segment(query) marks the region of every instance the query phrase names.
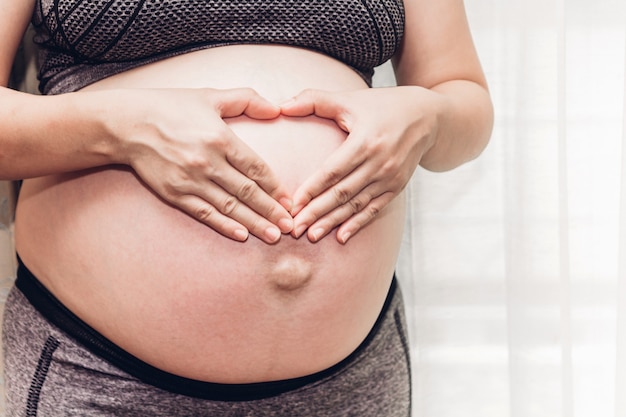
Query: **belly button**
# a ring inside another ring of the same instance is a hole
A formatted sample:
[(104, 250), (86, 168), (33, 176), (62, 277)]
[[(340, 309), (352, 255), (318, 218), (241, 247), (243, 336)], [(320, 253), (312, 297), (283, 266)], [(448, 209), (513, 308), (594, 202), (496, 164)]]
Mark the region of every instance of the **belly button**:
[(283, 291), (294, 291), (304, 287), (310, 280), (312, 276), (312, 266), (310, 262), (301, 258), (293, 256), (286, 256), (278, 260), (273, 267), (269, 277), (270, 281), (275, 287), (277, 289)]

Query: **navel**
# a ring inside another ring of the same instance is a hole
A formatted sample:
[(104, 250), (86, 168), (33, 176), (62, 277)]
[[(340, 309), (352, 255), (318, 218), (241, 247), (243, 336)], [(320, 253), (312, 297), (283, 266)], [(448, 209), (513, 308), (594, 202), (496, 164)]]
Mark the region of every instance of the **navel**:
[(306, 286), (312, 278), (313, 272), (311, 261), (304, 258), (288, 254), (284, 254), (279, 257), (270, 269), (268, 278), (274, 287), (278, 290), (291, 292), (298, 290)]

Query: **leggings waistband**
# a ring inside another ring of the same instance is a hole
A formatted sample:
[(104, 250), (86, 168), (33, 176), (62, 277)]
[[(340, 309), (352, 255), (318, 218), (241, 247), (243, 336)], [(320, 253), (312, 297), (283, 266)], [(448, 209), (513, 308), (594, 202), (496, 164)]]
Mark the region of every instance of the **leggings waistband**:
[(334, 374), (351, 364), (362, 350), (366, 349), (376, 335), (395, 295), (397, 284), (394, 276), (383, 307), (376, 322), (363, 342), (346, 358), (335, 365), (317, 373), (297, 378), (275, 381), (241, 384), (224, 384), (200, 381), (183, 377), (163, 371), (130, 354), (109, 340), (86, 323), (64, 306), (28, 269), (18, 257), (18, 270), (15, 284), (39, 313), (54, 325), (82, 344), (89, 350), (125, 372), (150, 385), (178, 394), (215, 401), (249, 401), (272, 397), (317, 382)]

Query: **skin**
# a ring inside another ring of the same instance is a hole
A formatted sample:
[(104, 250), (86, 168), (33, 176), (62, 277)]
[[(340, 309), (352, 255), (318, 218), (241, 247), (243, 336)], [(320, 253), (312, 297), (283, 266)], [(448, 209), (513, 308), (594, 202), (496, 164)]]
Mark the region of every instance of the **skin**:
[[(252, 45), (217, 48), (184, 55), (102, 80), (79, 92), (40, 98), (0, 87), (0, 179), (25, 178), (16, 219), (16, 247), (34, 274), (73, 312), (123, 348), (157, 367), (184, 376), (217, 382), (255, 382), (299, 376), (326, 368), (349, 354), (362, 341), (376, 319), (388, 288), (402, 236), (403, 212), (402, 190), (418, 165), (434, 170), (448, 170), (477, 156), (488, 142), (492, 121), (491, 102), (471, 40), (461, 0), (406, 1), (407, 32), (394, 64), (399, 87), (368, 90), (358, 75), (343, 64), (316, 53), (295, 48)], [(32, 1), (0, 0), (0, 81), (6, 86), (12, 58), (32, 12)], [(242, 56), (254, 64), (246, 68)]]
[[(235, 240), (244, 241), (250, 232), (269, 243), (275, 243), (283, 232), (291, 231), (293, 221), (287, 210), (291, 207), (290, 197), (265, 162), (240, 141), (221, 119), (243, 115), (260, 120), (276, 118), (281, 110), (249, 88), (240, 88), (227, 91), (208, 89), (200, 91), (140, 91), (129, 89), (88, 94), (68, 94), (58, 97), (35, 97), (0, 88), (0, 100), (3, 104), (0, 121), (4, 127), (0, 132), (0, 179), (21, 179), (112, 164), (126, 164), (140, 172), (144, 181), (164, 199), (208, 226)], [(32, 13), (33, 1), (20, 2), (3, 0), (0, 4), (1, 34), (4, 38), (0, 47), (0, 80), (2, 87), (7, 85), (13, 57)], [(198, 112), (203, 112), (196, 126), (189, 126), (187, 113), (168, 104), (177, 101), (193, 101)], [(105, 103), (129, 103), (111, 110)], [(86, 144), (85, 137), (93, 139)], [(165, 114), (168, 122), (162, 120)]]
[[(143, 173), (148, 184), (168, 201), (209, 226), (236, 240), (245, 240), (248, 230), (272, 244), (279, 237), (270, 222), (280, 226), (280, 230), (299, 236), (306, 230), (314, 242), (338, 225), (337, 238), (344, 243), (379, 212), (405, 185), (418, 164), (435, 172), (451, 169), (478, 156), (488, 142), (493, 122), (493, 112), (486, 82), (471, 39), (462, 0), (446, 0), (433, 3), (426, 0), (406, 1), (406, 30), (401, 50), (393, 60), (399, 87), (385, 90), (331, 94), (308, 90), (282, 105), (280, 110), (250, 90), (231, 92), (206, 91), (198, 100), (206, 100), (215, 117), (207, 123), (214, 137), (199, 139), (214, 143), (202, 150), (207, 156), (203, 158), (191, 150), (192, 157), (159, 161), (159, 150), (146, 163), (141, 154), (141, 144), (127, 142), (144, 134), (125, 131), (124, 120), (114, 127), (93, 118), (94, 110), (103, 110), (93, 101), (113, 99), (67, 95), (61, 98), (35, 99), (2, 89), (0, 99), (4, 104), (0, 119), (6, 127), (1, 132), (0, 179), (18, 179), (114, 163), (126, 164)], [(291, 197), (261, 159), (232, 139), (219, 119), (244, 113), (250, 117), (263, 119), (276, 117), (279, 111), (289, 116), (317, 115), (335, 120), (350, 136), (349, 146), (344, 146)], [(0, 30), (4, 45), (0, 51), (0, 81), (7, 86), (11, 62), (30, 16), (33, 1), (0, 0), (2, 16), (10, 16)], [(216, 195), (215, 179), (206, 168), (221, 170), (221, 185), (238, 199), (229, 199), (223, 194)], [(36, 133), (45, 129), (50, 136), (50, 122), (64, 136), (43, 141)], [(123, 91), (117, 99), (148, 104), (148, 100)], [(168, 173), (169, 182), (150, 175), (159, 163)], [(95, 132), (93, 143), (85, 144), (77, 139), (86, 131)], [(217, 154), (224, 163), (213, 165), (210, 160)], [(159, 115), (159, 110), (143, 105), (143, 109)], [(23, 109), (36, 109), (38, 118)], [(148, 119), (145, 110), (138, 120)], [(377, 106), (381, 99), (390, 106)], [(145, 131), (156, 127), (147, 125)]]
[[(216, 382), (257, 382), (305, 375), (324, 369), (344, 358), (357, 347), (371, 328), (382, 305), (392, 277), (404, 225), (404, 202), (400, 196), (344, 246), (331, 237), (314, 243), (285, 234), (272, 246), (251, 235), (244, 243), (230, 239), (201, 224), (162, 199), (128, 166), (114, 165), (24, 180), (16, 213), (15, 234), (17, 250), (25, 264), (54, 295), (75, 314), (125, 350), (159, 368), (183, 376)], [(300, 49), (277, 46), (243, 45), (200, 51), (125, 72), (89, 86), (80, 93), (107, 93), (128, 88), (182, 90), (219, 86), (223, 89), (246, 84), (273, 101), (283, 100), (310, 85), (333, 91), (341, 88), (366, 89), (366, 85), (354, 71), (325, 56)], [(223, 119), (236, 136), (259, 155), (280, 178), (289, 195), (345, 141), (345, 134), (334, 122), (314, 116), (296, 117), (283, 116), (261, 121), (242, 116)], [(176, 105), (185, 108), (182, 113), (193, 114), (192, 100)], [(244, 57), (254, 64), (252, 72), (238, 65)], [(178, 77), (166, 77), (175, 70)]]
[(436, 1), (414, 0), (405, 2), (406, 19), (404, 40), (401, 50), (393, 59), (398, 87), (354, 92), (336, 93), (308, 90), (282, 105), (282, 113), (293, 116), (313, 114), (335, 120), (349, 135), (348, 140), (295, 193), (292, 214), (296, 216), (293, 235), (298, 236), (307, 231), (311, 241), (317, 241), (338, 225), (337, 240), (344, 243), (377, 215), (406, 185), (418, 165), (433, 171), (450, 170), (478, 156), (488, 143), (493, 123), (493, 111), (487, 85), (471, 39), (462, 1), (452, 0)]

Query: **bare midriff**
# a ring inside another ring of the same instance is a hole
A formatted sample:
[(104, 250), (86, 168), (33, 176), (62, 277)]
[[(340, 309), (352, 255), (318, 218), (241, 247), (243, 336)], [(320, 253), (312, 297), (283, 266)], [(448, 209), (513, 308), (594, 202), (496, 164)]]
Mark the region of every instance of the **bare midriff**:
[[(16, 221), (16, 247), (24, 263), (56, 297), (84, 321), (131, 354), (163, 370), (188, 378), (221, 383), (261, 382), (303, 376), (328, 368), (350, 354), (367, 336), (382, 308), (393, 274), (404, 223), (404, 203), (401, 195), (345, 245), (337, 243), (334, 231), (317, 243), (284, 235), (276, 245), (268, 245), (251, 235), (243, 244), (223, 236), (159, 199), (125, 166), (110, 166), (86, 171), (26, 180), (21, 190)], [(272, 101), (280, 102), (307, 88), (341, 91), (368, 87), (354, 70), (326, 56), (302, 49), (276, 46), (249, 45), (220, 47), (178, 56), (104, 79), (85, 89), (201, 87), (222, 88), (251, 87)], [(241, 117), (227, 120), (234, 131), (264, 159), (292, 193), (347, 137), (334, 122), (316, 117), (290, 118), (282, 116), (268, 122)]]

